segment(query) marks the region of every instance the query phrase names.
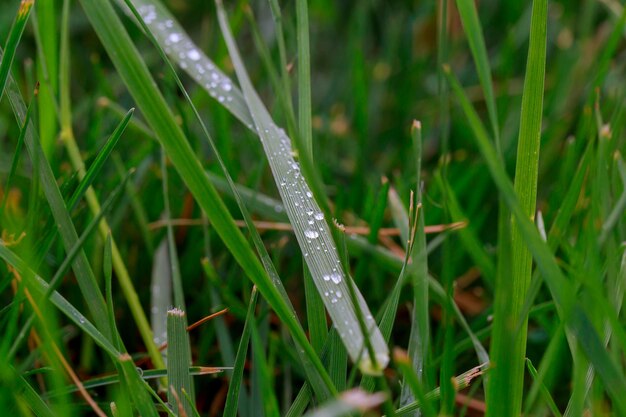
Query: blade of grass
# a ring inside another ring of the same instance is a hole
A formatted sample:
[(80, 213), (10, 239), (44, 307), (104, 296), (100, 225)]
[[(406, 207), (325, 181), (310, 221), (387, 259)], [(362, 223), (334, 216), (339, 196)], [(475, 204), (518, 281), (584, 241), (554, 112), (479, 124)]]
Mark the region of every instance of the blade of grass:
[(302, 158), (307, 158), (313, 161), (312, 129), (311, 116), (311, 85), (310, 62), (309, 39), (308, 5), (306, 0), (296, 0), (296, 16), (298, 63), (297, 61), (298, 83), (298, 109), (299, 137), (302, 145), (297, 148), (303, 153)]
[(257, 296), (258, 294), (256, 288), (253, 288), (248, 310), (236, 356), (233, 372), (229, 382), (229, 386), (224, 411), (224, 417), (236, 417), (238, 408), (243, 406), (239, 400), (239, 393), (243, 383), (243, 374), (247, 353), (250, 334), (250, 326), (253, 319), (256, 305)]
[(496, 103), (491, 76), (491, 71), (484, 37), (475, 2), (471, 0), (456, 0), (459, 15), (473, 56), (476, 69), (483, 91), (496, 147), (498, 154), (502, 155), (502, 150), (500, 140), (498, 117)]
[[(508, 277), (499, 275), (495, 288), (495, 297), (507, 302), (495, 302), (491, 350), (491, 359), (494, 364), (487, 389), (487, 416), (515, 416), (521, 413), (524, 377), (524, 361), (526, 349), (527, 329), (527, 318), (521, 317), (532, 274), (532, 256), (515, 220), (513, 218), (511, 236), (512, 264), (512, 275)], [(523, 93), (514, 188), (521, 208), (525, 216), (534, 219), (536, 204), (537, 182), (545, 74), (547, 25), (547, 0), (534, 0), (528, 54)], [(518, 332), (513, 327), (519, 320), (523, 323)]]
[(150, 288), (151, 292), (151, 327), (155, 342), (158, 345), (167, 341), (167, 311), (172, 305), (172, 294), (171, 287), (172, 281), (167, 239), (163, 239), (156, 251), (153, 259), (152, 270), (151, 284)]
[[(287, 213), (293, 226), (298, 241), (315, 282), (334, 324), (337, 328), (351, 358), (365, 373), (376, 373), (385, 368), (389, 360), (387, 347), (362, 296), (357, 294), (357, 305), (352, 305), (347, 295), (346, 274), (342, 271), (337, 251), (327, 224), (321, 211), (300, 171), (300, 167), (292, 157), (289, 139), (273, 122), (251, 84), (229, 28), (224, 11), (218, 1), (218, 15), (222, 32), (224, 36), (247, 102), (267, 155)], [(371, 359), (363, 356), (363, 346), (366, 338), (370, 339), (376, 356)], [(355, 307), (361, 311), (366, 320), (367, 334), (363, 334), (357, 323)]]
[[(167, 364), (168, 388), (168, 401), (171, 407), (175, 410), (184, 410), (184, 412), (175, 413), (180, 416), (185, 415), (190, 416), (193, 412), (195, 400), (193, 381), (189, 372), (191, 361), (189, 337), (187, 330), (187, 322), (185, 312), (178, 308), (175, 308), (168, 311), (167, 316), (167, 327), (168, 347), (167, 355), (168, 359)], [(192, 404), (184, 400), (184, 392), (188, 393), (192, 400)]]
[[(548, 390), (542, 383), (539, 388), (544, 399), (548, 405), (553, 415), (557, 417), (561, 417), (562, 415), (559, 410), (552, 396)], [(537, 374), (538, 374), (536, 369), (533, 365), (530, 359), (526, 358), (525, 360), (527, 368), (533, 379), (533, 380), (537, 380)]]
[[(172, 285), (174, 300), (174, 305), (178, 308), (184, 311), (186, 310), (185, 304), (185, 300), (181, 275), (173, 228), (169, 222), (167, 228), (168, 262), (170, 269), (170, 276), (172, 280), (171, 286)], [(169, 190), (166, 155), (162, 149), (161, 156), (161, 164), (162, 182), (164, 205), (164, 215), (166, 219), (171, 219), (171, 214), (169, 198)]]
[[(412, 234), (414, 240), (407, 252), (411, 252), (411, 258), (409, 266), (413, 295), (413, 307), (411, 315), (411, 328), (409, 337), (408, 352), (412, 370), (409, 374), (416, 377), (420, 387), (428, 390), (428, 379), (425, 374), (425, 369), (428, 358), (430, 345), (428, 262), (426, 248), (426, 239), (424, 231), (425, 220), (421, 198), (421, 172), (422, 146), (421, 123), (415, 120), (411, 128), (416, 164), (416, 172), (417, 196), (415, 208), (416, 224), (410, 225), (416, 229)], [(414, 401), (414, 387), (406, 380), (407, 375), (405, 372), (405, 381), (402, 392), (400, 402), (401, 407)]]
[(258, 382), (260, 386), (261, 395), (264, 413), (265, 417), (280, 417), (278, 402), (275, 393), (273, 380), (269, 366), (266, 358), (262, 340), (256, 325), (254, 316), (252, 315), (250, 325), (250, 336), (252, 344), (253, 361), (258, 370)]

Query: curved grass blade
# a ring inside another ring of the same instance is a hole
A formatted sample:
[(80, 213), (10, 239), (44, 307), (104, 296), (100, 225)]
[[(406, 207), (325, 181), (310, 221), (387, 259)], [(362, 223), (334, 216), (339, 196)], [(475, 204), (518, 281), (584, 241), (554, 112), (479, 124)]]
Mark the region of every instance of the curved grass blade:
[(278, 315), (286, 325), (305, 356), (306, 363), (311, 363), (321, 381), (314, 386), (320, 388), (321, 396), (334, 393), (332, 382), (320, 361), (310, 345), (297, 319), (280, 283), (271, 281), (278, 276), (269, 277), (231, 216), (220, 197), (208, 180), (198, 160), (177, 123), (138, 52), (110, 3), (91, 0), (81, 0), (83, 8), (127, 87), (183, 180), (211, 221), (213, 227), (247, 275), (256, 285)]
[[(236, 71), (252, 116), (268, 159), (287, 214), (294, 229), (295, 234), (315, 283), (327, 309), (352, 361), (365, 373), (380, 373), (387, 365), (389, 361), (388, 348), (361, 294), (355, 290), (357, 305), (353, 305), (349, 297), (348, 278), (342, 267), (328, 224), (324, 220), (324, 216), (300, 170), (300, 165), (293, 159), (290, 141), (286, 134), (273, 123), (269, 114), (252, 86), (229, 28), (225, 13), (218, 1), (218, 18)], [(364, 335), (359, 327), (355, 307), (362, 311), (368, 333)], [(368, 357), (364, 349), (366, 336), (370, 340), (375, 354), (374, 358)]]
[[(235, 185), (221, 157), (219, 152), (202, 119), (165, 53), (152, 33), (150, 29), (134, 7), (130, 0), (125, 0), (126, 4), (140, 24), (147, 35), (157, 49), (162, 58), (167, 64), (181, 92), (187, 101), (202, 128), (204, 134), (208, 141), (227, 180), (229, 189), (233, 194), (243, 216), (246, 224), (251, 235), (252, 241), (260, 257), (264, 268), (283, 301), (285, 306), (291, 310), (292, 315), (296, 320), (295, 324), (299, 326), (294, 309), (261, 239), (249, 214), (238, 193)], [(297, 350), (308, 379), (320, 400), (324, 400), (336, 390), (318, 358), (314, 355), (310, 345), (304, 339), (300, 339), (299, 343), (303, 348)], [(295, 335), (297, 340), (302, 337), (302, 333)], [(290, 316), (285, 318), (289, 320)]]

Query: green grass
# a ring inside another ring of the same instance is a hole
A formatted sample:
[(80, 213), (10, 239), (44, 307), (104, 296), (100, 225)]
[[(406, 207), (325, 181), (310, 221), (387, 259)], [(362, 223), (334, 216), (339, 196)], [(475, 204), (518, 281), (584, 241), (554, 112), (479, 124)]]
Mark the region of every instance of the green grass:
[[(417, 416), (626, 415), (624, 284), (626, 277), (626, 187), (623, 49), (626, 10), (616, 2), (411, 2), (245, 1), (225, 3), (140, 0), (10, 1), (0, 7), (0, 388), (0, 407), (11, 415), (339, 416), (355, 415)], [(189, 325), (225, 308), (229, 311), (199, 325)]]

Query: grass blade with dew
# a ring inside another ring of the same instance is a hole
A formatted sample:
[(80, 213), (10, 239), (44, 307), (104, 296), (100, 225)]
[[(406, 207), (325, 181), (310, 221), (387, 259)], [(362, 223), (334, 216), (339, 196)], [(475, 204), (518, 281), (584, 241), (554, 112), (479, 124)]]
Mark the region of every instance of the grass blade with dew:
[[(521, 318), (523, 324), (518, 332), (514, 327), (517, 323), (524, 308), (524, 301), (530, 285), (532, 273), (532, 256), (514, 218), (512, 222), (511, 238), (512, 262), (512, 276), (499, 276), (495, 288), (495, 297), (507, 302), (495, 302), (491, 350), (491, 359), (494, 365), (489, 377), (490, 381), (487, 387), (487, 416), (517, 416), (521, 411), (524, 377), (524, 363), (527, 334), (527, 318)], [(536, 204), (537, 183), (545, 75), (547, 23), (547, 0), (534, 0), (531, 21), (531, 29), (521, 112), (514, 188), (524, 215), (534, 220)]]
[[(78, 239), (77, 234), (66, 206), (55, 179), (51, 168), (43, 152), (35, 130), (32, 124), (26, 128), (25, 144), (32, 161), (37, 164), (43, 190), (57, 224), (66, 251), (70, 251)], [(95, 322), (105, 336), (110, 337), (111, 333), (106, 314), (106, 306), (101, 292), (96, 282), (95, 277), (84, 251), (81, 250), (73, 264), (77, 281)], [(6, 89), (10, 103), (18, 123), (24, 123), (26, 112), (26, 106), (13, 80), (9, 77)]]
[[(229, 111), (247, 127), (260, 137), (261, 131), (258, 130), (242, 92), (231, 79), (220, 70), (193, 42), (165, 7), (157, 0), (117, 0), (125, 10), (129, 10), (126, 2), (132, 2), (139, 13), (139, 17), (150, 30), (168, 55), (217, 101)], [(330, 212), (319, 174), (315, 168), (312, 160), (304, 150), (300, 149), (300, 140), (294, 142), (301, 154), (300, 163), (309, 183), (312, 192), (320, 205), (323, 212), (328, 216)], [(289, 119), (293, 118), (293, 109), (288, 96), (285, 100)], [(283, 83), (288, 82), (284, 73)], [(273, 7), (274, 14), (280, 10)]]
[(213, 227), (248, 277), (252, 280), (280, 318), (288, 327), (292, 336), (301, 349), (304, 362), (316, 370), (307, 376), (318, 379), (313, 386), (321, 396), (329, 395), (335, 391), (326, 371), (310, 345), (277, 276), (270, 277), (255, 255), (245, 238), (238, 228), (223, 202), (207, 178), (200, 163), (177, 123), (127, 32), (109, 2), (97, 2), (93, 0), (81, 0), (83, 8), (123, 80), (182, 179), (212, 223)]
[(22, 0), (11, 28), (6, 42), (3, 55), (0, 61), (0, 99), (3, 97), (8, 80), (9, 80), (11, 67), (14, 59), (16, 51), (32, 9), (35, 0)]
[[(238, 89), (233, 85), (231, 80), (222, 73), (197, 49), (180, 28), (173, 25), (173, 21), (158, 3), (136, 2), (132, 2), (138, 5), (138, 10), (143, 21), (155, 34), (160, 42), (165, 43), (165, 52), (171, 52), (172, 41), (177, 44), (179, 53), (174, 57), (182, 68), (186, 69), (206, 87), (209, 88), (209, 93), (223, 103), (241, 120), (247, 122), (245, 112), (241, 112), (241, 106), (235, 106), (231, 103), (241, 101), (245, 104)], [(323, 213), (319, 207), (315, 207), (316, 210), (309, 210), (314, 218), (307, 221), (323, 222)], [(300, 195), (304, 198), (312, 199), (312, 192), (308, 189)], [(289, 139), (280, 131), (282, 144), (289, 145)], [(294, 166), (299, 167), (288, 152), (290, 169)], [(268, 125), (274, 130), (279, 131), (267, 114)], [(328, 278), (327, 282), (331, 281), (330, 276), (337, 277), (336, 270), (325, 274)], [(258, 127), (257, 132), (263, 138), (266, 128)], [(310, 229), (310, 236), (319, 236), (319, 231)], [(352, 349), (352, 355), (358, 355), (358, 349)], [(273, 157), (267, 150), (271, 166)], [(360, 295), (361, 302), (361, 309), (366, 306)], [(326, 304), (332, 303), (332, 299), (342, 300), (338, 298), (331, 298)], [(388, 352), (380, 355), (388, 359)], [(170, 25), (165, 25), (160, 21), (167, 21)], [(339, 290), (339, 294), (343, 295), (347, 292)], [(345, 323), (344, 317), (338, 323)], [(324, 227), (327, 231), (326, 223), (322, 223)], [(329, 289), (323, 292), (331, 294)], [(255, 124), (248, 124), (252, 129)], [(213, 80), (207, 83), (207, 78)], [(346, 338), (349, 332), (344, 332)], [(372, 317), (368, 313), (365, 317)], [(263, 143), (268, 142), (261, 138)], [(201, 70), (196, 70), (202, 65)], [(335, 265), (329, 268), (337, 268)], [(385, 345), (384, 351), (388, 350)], [(185, 52), (180, 52), (181, 48)], [(342, 301), (347, 301), (344, 297)], [(305, 249), (305, 258), (307, 253)]]
[(167, 316), (167, 331), (168, 345), (167, 349), (168, 389), (168, 401), (173, 410), (182, 410), (177, 415), (184, 415), (191, 416), (194, 408), (185, 398), (184, 393), (188, 393), (194, 403), (195, 395), (192, 378), (189, 372), (191, 361), (189, 338), (187, 331), (187, 324), (186, 315), (184, 311), (177, 307), (168, 311)]
[(151, 327), (155, 343), (159, 345), (167, 341), (167, 311), (172, 305), (172, 293), (171, 288), (172, 282), (167, 239), (163, 239), (157, 248), (153, 259), (150, 289), (151, 295), (150, 301), (151, 309)]
[[(237, 192), (236, 187), (220, 155), (219, 151), (209, 133), (202, 119), (165, 53), (147, 25), (145, 20), (150, 19), (143, 19), (130, 0), (125, 0), (125, 4), (131, 11), (157, 49), (161, 57), (167, 64), (181, 92), (191, 108), (205, 135), (227, 180), (228, 185), (233, 194), (250, 233), (252, 241), (260, 257), (267, 274), (282, 300), (274, 299), (284, 304), (277, 307), (286, 307), (291, 310), (291, 315), (282, 317), (291, 331), (292, 335), (301, 348), (297, 351), (308, 379), (320, 400), (324, 399), (336, 391), (320, 360), (313, 352), (312, 348), (306, 339), (298, 322), (296, 314), (294, 309), (263, 243), (246, 208)], [(273, 308), (281, 315), (275, 304)], [(263, 283), (255, 282), (258, 286)]]
[[(347, 276), (343, 269), (328, 225), (324, 220), (324, 216), (300, 171), (299, 164), (294, 160), (289, 139), (284, 132), (275, 125), (249, 80), (228, 25), (221, 3), (218, 2), (218, 18), (235, 68), (260, 137), (287, 213), (305, 258), (307, 264), (328, 311), (339, 333), (351, 359), (365, 373), (380, 373), (387, 365), (389, 361), (388, 348), (361, 294), (356, 292), (357, 305), (353, 305), (348, 296)], [(358, 324), (355, 308), (360, 309), (366, 321), (366, 327), (369, 334), (363, 334)], [(369, 338), (375, 353), (375, 358), (368, 358), (363, 349), (366, 337)]]
[(451, 74), (450, 67), (445, 67), (448, 80), (458, 99), (472, 129), (476, 143), (485, 161), (494, 181), (504, 200), (514, 216), (521, 233), (538, 267), (542, 273), (556, 305), (560, 318), (565, 321), (570, 332), (568, 339), (570, 344), (574, 343), (573, 336), (577, 340), (585, 354), (593, 364), (604, 382), (617, 408), (626, 412), (626, 399), (619, 393), (626, 392), (626, 380), (614, 361), (604, 349), (598, 335), (581, 306), (577, 304), (572, 285), (564, 276), (547, 244), (542, 238), (534, 225), (524, 212), (518, 200), (512, 184), (504, 168), (488, 138), (487, 132), (456, 78)]

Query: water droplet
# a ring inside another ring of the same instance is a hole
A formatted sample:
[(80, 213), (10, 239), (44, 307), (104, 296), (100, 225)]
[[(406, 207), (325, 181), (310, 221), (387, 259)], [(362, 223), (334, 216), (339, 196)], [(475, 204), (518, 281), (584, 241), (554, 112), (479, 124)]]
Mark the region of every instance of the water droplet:
[(308, 224), (311, 225), (315, 224), (314, 223), (314, 221), (312, 220), (308, 220)]
[(200, 53), (195, 49), (193, 49), (187, 52), (187, 57), (188, 55), (189, 59), (196, 61), (200, 59), (201, 57)]
[(320, 234), (316, 231), (311, 229), (307, 229), (304, 233), (307, 238), (312, 239), (316, 239), (319, 235)]
[(311, 192), (309, 191), (306, 192), (307, 197), (311, 198), (313, 196)]
[(172, 33), (167, 37), (168, 41), (172, 43), (176, 43), (180, 41), (182, 38), (180, 34), (176, 33)]
[(222, 83), (222, 88), (224, 91), (228, 91), (232, 90), (232, 85), (230, 83), (226, 82), (224, 83)]
[(341, 282), (342, 278), (341, 274), (335, 272), (331, 274), (330, 273), (330, 277), (333, 282), (333, 283), (338, 284)]
[(314, 217), (317, 220), (323, 220), (324, 218), (324, 214), (321, 212), (319, 212), (315, 214)]
[(342, 296), (342, 295), (341, 291), (336, 291), (336, 294), (337, 298), (341, 298)]
[(333, 273), (322, 276), (325, 281), (331, 281), (331, 279), (333, 283), (338, 284), (341, 282), (342, 278), (341, 274), (337, 273), (338, 272), (333, 272)]
[(331, 304), (332, 302), (333, 304), (337, 302), (338, 301), (337, 298), (332, 298), (331, 300)]

